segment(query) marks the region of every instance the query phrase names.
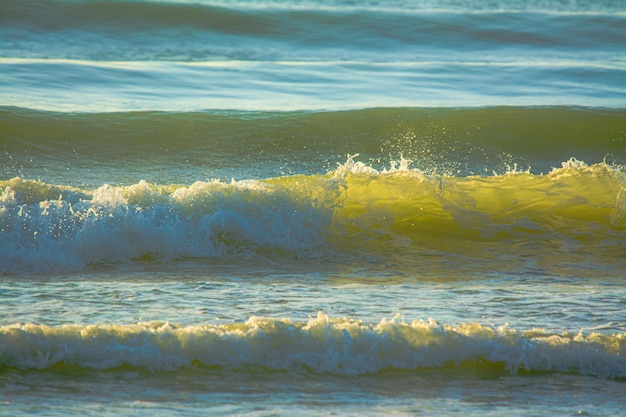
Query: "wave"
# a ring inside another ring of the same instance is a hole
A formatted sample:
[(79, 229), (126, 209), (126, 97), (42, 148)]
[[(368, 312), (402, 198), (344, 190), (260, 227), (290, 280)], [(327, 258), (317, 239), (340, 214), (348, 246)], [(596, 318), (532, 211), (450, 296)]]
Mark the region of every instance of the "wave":
[(602, 163), (589, 166), (573, 158), (545, 175), (535, 175), (525, 171), (513, 170), (503, 175), (456, 177), (429, 175), (410, 167), (405, 159), (381, 172), (350, 157), (346, 163), (324, 175), (295, 175), (258, 180), (197, 182), (189, 186), (151, 184), (144, 181), (128, 186), (105, 185), (95, 189), (61, 186), (19, 178), (0, 182), (0, 272), (14, 274), (82, 270), (89, 265), (125, 263), (139, 260), (168, 261), (184, 258), (209, 258), (260, 256), (274, 259), (315, 258), (326, 259), (336, 256), (405, 256), (414, 263), (419, 254), (429, 250), (478, 257), (490, 257), (513, 253), (522, 258), (543, 257), (547, 253), (560, 253), (562, 263), (571, 254), (609, 265), (626, 261), (626, 243), (623, 238), (626, 227), (626, 174), (619, 168)]
[(132, 325), (107, 324), (50, 326), (34, 324), (17, 324), (0, 327), (0, 368), (39, 369), (54, 369), (59, 366), (108, 370), (126, 366), (161, 371), (175, 371), (185, 368), (218, 368), (226, 370), (287, 370), (303, 369), (316, 373), (347, 375), (373, 374), (386, 370), (454, 369), (464, 367), (486, 370), (500, 369), (513, 374), (524, 372), (568, 373), (618, 379), (626, 378), (626, 334), (555, 334), (539, 329), (522, 332), (504, 326), (495, 328), (474, 323), (466, 323), (456, 326), (418, 320), (408, 323), (396, 318), (371, 325), (355, 319), (330, 318), (322, 312), (305, 322), (293, 322), (288, 319), (253, 317), (242, 323), (182, 326), (166, 322), (139, 323)]
[[(261, 22), (265, 16), (285, 17), (284, 12), (295, 19), (308, 15), (312, 17), (341, 12), (368, 12), (380, 15), (417, 12), (469, 13), (469, 18), (473, 14), (492, 13), (496, 15), (511, 12), (583, 14), (624, 14), (622, 4), (617, 0), (590, 1), (582, 0), (557, 3), (542, 0), (526, 1), (505, 1), (473, 0), (465, 2), (450, 0), (409, 1), (397, 0), (384, 2), (365, 0), (354, 1), (332, 0), (315, 1), (311, 0), (240, 0), (234, 1), (212, 0), (156, 0), (129, 0), (123, 1), (89, 0), (74, 1), (62, 0), (32, 0), (29, 7), (16, 0), (3, 1), (3, 20), (14, 22), (36, 20), (46, 28), (63, 28), (91, 23), (117, 22), (121, 25), (131, 22), (143, 22), (141, 29), (156, 23), (172, 25), (178, 24), (220, 28), (231, 31), (272, 30), (268, 24), (258, 25), (253, 22)], [(275, 19), (277, 24), (284, 23), (284, 19)]]
[[(388, 108), (327, 112), (270, 112), (212, 111), (183, 113), (148, 112), (80, 114), (38, 111), (19, 108), (0, 107), (0, 138), (4, 153), (0, 155), (0, 178), (8, 179), (17, 176), (31, 178), (49, 178), (58, 172), (80, 173), (79, 179), (85, 182), (91, 168), (123, 164), (125, 177), (120, 182), (145, 180), (163, 183), (163, 177), (150, 177), (157, 165), (161, 174), (187, 169), (197, 177), (165, 177), (167, 181), (190, 183), (199, 178), (244, 179), (272, 177), (287, 174), (319, 174), (331, 170), (349, 154), (358, 152), (362, 161), (379, 170), (401, 155), (425, 173), (451, 176), (490, 175), (494, 172), (503, 173), (515, 164), (536, 174), (547, 173), (572, 156), (591, 163), (605, 161), (610, 164), (626, 165), (626, 134), (623, 128), (626, 111), (622, 109), (603, 109), (568, 107), (499, 107), (468, 109), (424, 108)], [(115, 178), (104, 178), (111, 183)]]
[(386, 63), (391, 56), (415, 50), (417, 44), (425, 54), (435, 48), (457, 49), (458, 44), (464, 44), (464, 50), (474, 53), (488, 46), (531, 46), (539, 48), (532, 55), (552, 56), (538, 51), (547, 47), (580, 48), (582, 38), (585, 45), (595, 45), (590, 50), (611, 50), (614, 58), (623, 47), (620, 36), (623, 23), (623, 7), (616, 1), (593, 2), (587, 1), (556, 3), (543, 1), (527, 2), (497, 2), (477, 0), (471, 2), (437, 1), (356, 2), (328, 1), (323, 3), (290, 1), (277, 2), (86, 1), (37, 0), (28, 2), (9, 0), (3, 2), (0, 23), (3, 33), (3, 56), (109, 60), (172, 60), (195, 61), (220, 59), (267, 60), (282, 60), (299, 56), (309, 60), (326, 59), (333, 56), (349, 59), (359, 56)]

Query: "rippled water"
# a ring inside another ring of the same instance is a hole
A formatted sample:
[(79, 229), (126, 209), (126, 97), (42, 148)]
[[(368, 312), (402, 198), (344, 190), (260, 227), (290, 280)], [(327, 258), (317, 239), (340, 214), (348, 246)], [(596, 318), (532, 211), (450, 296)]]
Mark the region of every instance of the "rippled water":
[(614, 1), (388, 1), (123, 1), (7, 0), (0, 5), (0, 405), (9, 415), (470, 415), (622, 415), (626, 370), (626, 107), (623, 3)]

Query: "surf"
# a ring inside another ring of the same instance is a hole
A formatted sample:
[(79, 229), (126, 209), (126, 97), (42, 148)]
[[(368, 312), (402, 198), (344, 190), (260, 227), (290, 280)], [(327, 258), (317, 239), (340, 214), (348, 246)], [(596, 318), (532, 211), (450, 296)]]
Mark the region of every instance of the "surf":
[(167, 322), (157, 322), (130, 324), (76, 324), (53, 327), (35, 324), (14, 324), (0, 327), (0, 368), (18, 368), (24, 370), (53, 370), (59, 366), (98, 370), (110, 370), (125, 366), (160, 371), (178, 371), (185, 368), (217, 368), (229, 371), (285, 371), (303, 369), (310, 372), (343, 375), (375, 374), (387, 370), (411, 371), (474, 368), (481, 372), (500, 368), (507, 373), (566, 373), (618, 379), (626, 378), (626, 334), (555, 334), (539, 329), (523, 332), (503, 326), (495, 328), (474, 323), (464, 323), (457, 325), (439, 324), (435, 320), (406, 322), (399, 318), (383, 319), (379, 324), (367, 323), (355, 319), (333, 318), (321, 312), (304, 322), (255, 316), (242, 323), (182, 326)]
[(622, 168), (601, 164), (588, 165), (572, 158), (543, 176), (520, 170), (488, 176), (453, 177), (427, 174), (403, 160), (380, 171), (349, 156), (348, 161), (325, 174), (284, 176), (258, 180), (196, 182), (190, 185), (158, 185), (142, 181), (129, 186), (104, 185), (93, 190), (17, 178), (0, 182), (0, 220), (2, 273), (37, 273), (84, 269), (90, 265), (127, 263), (143, 259), (167, 262), (188, 258), (214, 258), (260, 256), (275, 259), (331, 259), (339, 253), (357, 262), (364, 253), (381, 257), (396, 256), (412, 264), (422, 251), (482, 257), (503, 254), (512, 249), (518, 256), (543, 258), (546, 250), (580, 258), (599, 257), (618, 269), (626, 254), (623, 236), (626, 226), (625, 175)]

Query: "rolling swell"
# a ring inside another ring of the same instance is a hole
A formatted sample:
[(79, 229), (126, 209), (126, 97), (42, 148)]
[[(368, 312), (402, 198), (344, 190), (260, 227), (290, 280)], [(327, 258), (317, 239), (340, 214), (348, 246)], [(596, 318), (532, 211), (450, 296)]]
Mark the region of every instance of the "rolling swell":
[(495, 328), (474, 323), (467, 323), (456, 326), (418, 320), (410, 323), (395, 319), (369, 325), (358, 320), (331, 318), (322, 313), (306, 322), (258, 317), (252, 317), (246, 322), (221, 325), (180, 326), (166, 322), (139, 323), (134, 325), (67, 325), (55, 327), (33, 324), (0, 326), (0, 368), (39, 369), (88, 369), (107, 370), (127, 366), (155, 371), (175, 371), (185, 368), (218, 368), (228, 370), (270, 371), (305, 369), (311, 372), (344, 375), (370, 374), (392, 369), (404, 371), (471, 368), (476, 372), (492, 373), (494, 369), (514, 374), (519, 372), (564, 373), (622, 379), (626, 378), (626, 340), (623, 334), (553, 334), (540, 330), (521, 332), (505, 327)]
[[(259, 112), (213, 111), (184, 113), (150, 112), (83, 114), (46, 112), (6, 107), (0, 108), (1, 174), (6, 180), (17, 176), (27, 178), (56, 178), (64, 185), (102, 185), (103, 178), (97, 174), (92, 181), (94, 169), (122, 163), (125, 167), (124, 178), (104, 178), (105, 182), (127, 184), (143, 180), (159, 183), (190, 183), (203, 178), (238, 179), (256, 179), (292, 174), (321, 174), (333, 169), (349, 154), (360, 153), (359, 159), (380, 171), (400, 155), (412, 161), (412, 165), (426, 173), (454, 176), (481, 175), (506, 172), (515, 165), (536, 174), (547, 173), (573, 156), (590, 164), (605, 161), (609, 164), (626, 165), (626, 112), (622, 109), (602, 109), (567, 107), (504, 107), (469, 109), (422, 109), (400, 108), (323, 112)], [(181, 166), (194, 175), (179, 177)]]

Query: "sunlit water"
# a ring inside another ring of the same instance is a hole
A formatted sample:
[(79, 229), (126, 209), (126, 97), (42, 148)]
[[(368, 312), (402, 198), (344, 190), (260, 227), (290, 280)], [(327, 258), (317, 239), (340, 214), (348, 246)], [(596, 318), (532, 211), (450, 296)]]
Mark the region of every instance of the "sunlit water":
[(254, 1), (39, 1), (4, 1), (0, 10), (0, 409), (8, 415), (470, 415), (624, 415), (623, 395), (626, 377), (626, 147), (624, 13), (622, 2), (429, 2)]

